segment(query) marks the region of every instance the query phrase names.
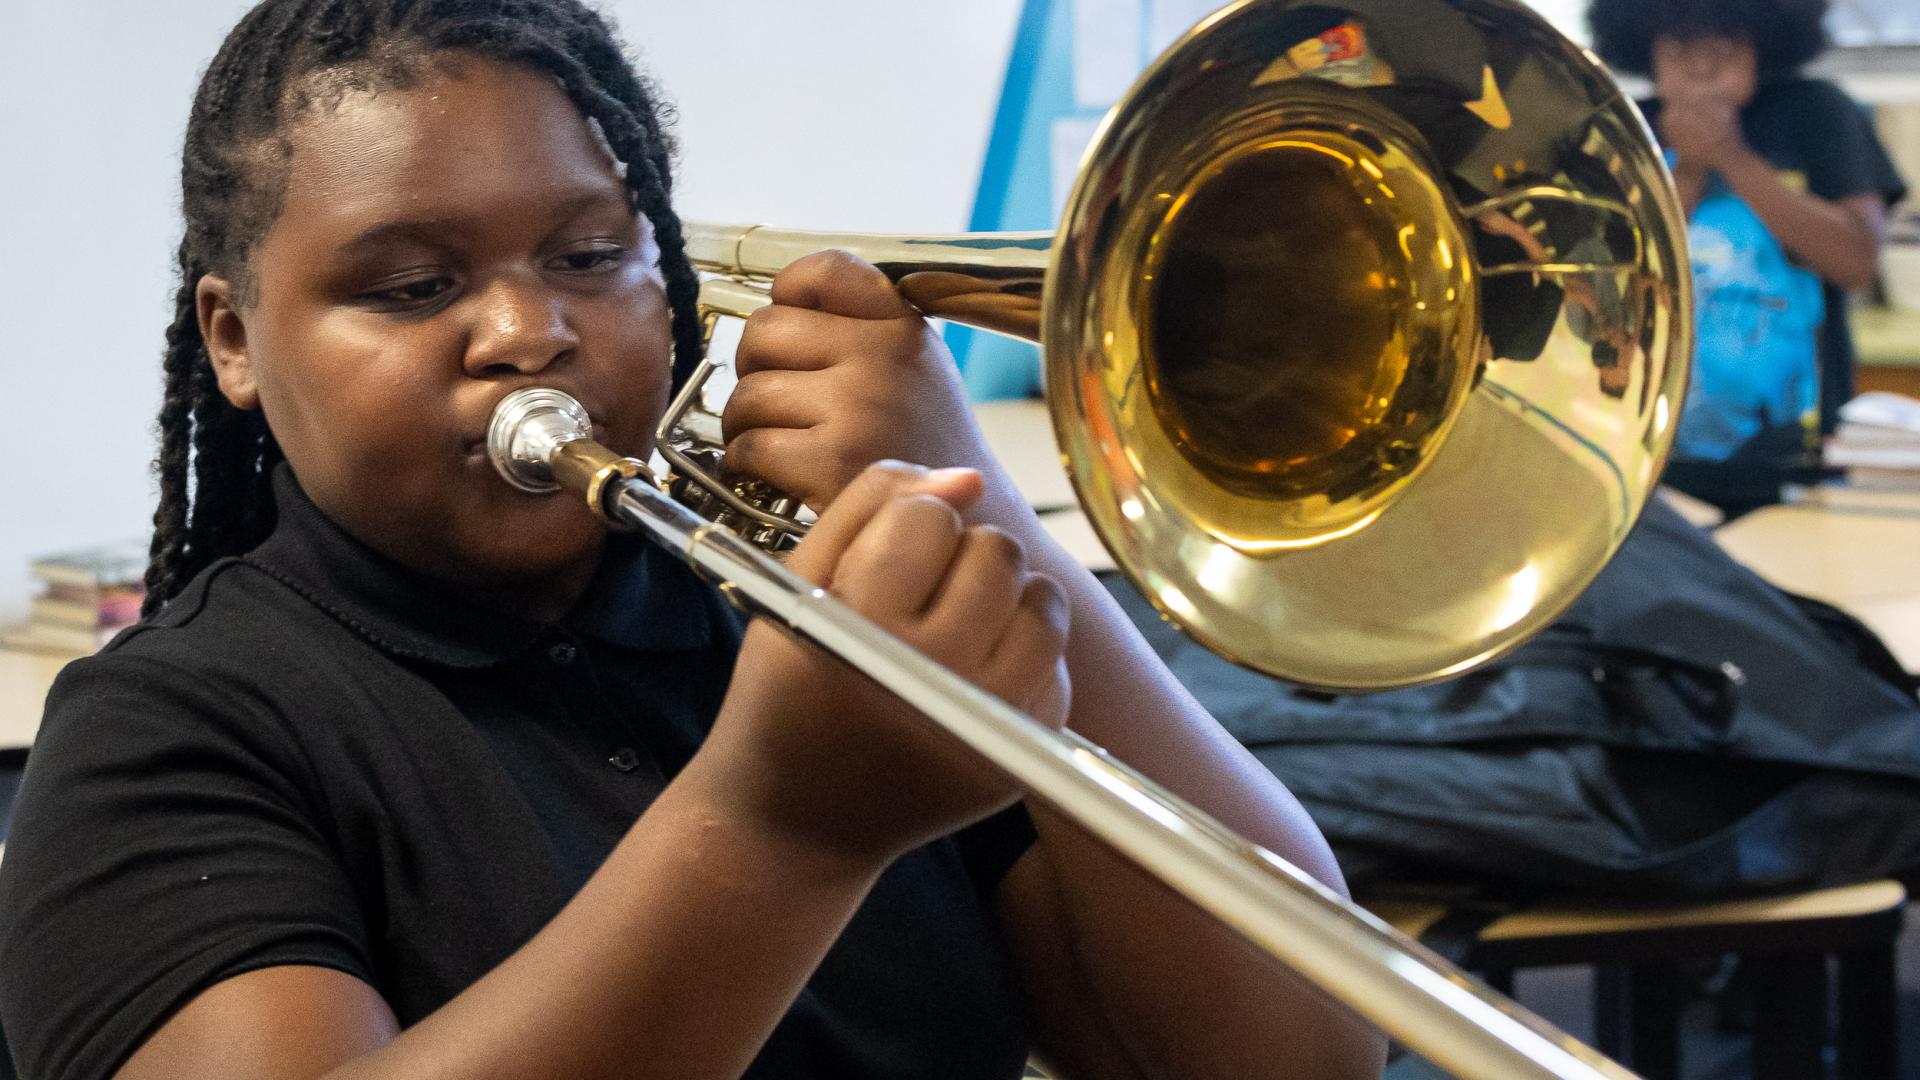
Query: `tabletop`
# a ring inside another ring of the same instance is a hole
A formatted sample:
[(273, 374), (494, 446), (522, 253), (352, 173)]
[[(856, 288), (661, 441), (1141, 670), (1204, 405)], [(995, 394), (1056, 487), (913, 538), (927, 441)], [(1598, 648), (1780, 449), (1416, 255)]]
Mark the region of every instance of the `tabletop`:
[(0, 749), (30, 746), (37, 730), (45, 697), (55, 677), (71, 657), (0, 648)]

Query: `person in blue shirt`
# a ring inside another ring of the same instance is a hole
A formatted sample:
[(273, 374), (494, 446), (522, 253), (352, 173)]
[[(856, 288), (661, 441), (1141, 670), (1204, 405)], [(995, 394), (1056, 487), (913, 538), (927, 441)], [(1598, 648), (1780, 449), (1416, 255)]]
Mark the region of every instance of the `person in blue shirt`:
[(1777, 500), (1780, 482), (1817, 459), (1818, 438), (1835, 424), (1838, 409), (1853, 393), (1853, 350), (1845, 314), (1845, 294), (1873, 284), (1888, 211), (1906, 192), (1863, 110), (1836, 85), (1798, 73), (1828, 45), (1823, 26), (1829, 0), (1593, 0), (1589, 14), (1596, 52), (1616, 70), (1652, 78), (1655, 97), (1642, 105), (1665, 150), (1688, 217), (1696, 300), (1695, 373), (1666, 481), (1736, 514)]

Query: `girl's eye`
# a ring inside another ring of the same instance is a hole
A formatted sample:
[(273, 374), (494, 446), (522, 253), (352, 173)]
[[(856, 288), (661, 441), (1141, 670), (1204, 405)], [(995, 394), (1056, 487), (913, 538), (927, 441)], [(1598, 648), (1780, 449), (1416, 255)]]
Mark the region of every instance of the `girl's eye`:
[(364, 294), (365, 299), (380, 304), (403, 307), (423, 305), (438, 299), (453, 286), (452, 278), (442, 275), (427, 277), (420, 277), (397, 282)]
[(585, 273), (608, 269), (620, 263), (625, 253), (625, 249), (617, 246), (600, 246), (566, 252), (555, 259), (553, 264), (555, 268), (566, 272)]

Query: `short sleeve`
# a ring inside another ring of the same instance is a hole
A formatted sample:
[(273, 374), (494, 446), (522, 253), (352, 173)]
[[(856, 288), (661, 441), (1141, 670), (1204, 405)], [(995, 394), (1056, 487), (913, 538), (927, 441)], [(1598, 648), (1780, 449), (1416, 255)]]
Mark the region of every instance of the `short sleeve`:
[(202, 989), (245, 971), (286, 964), (327, 966), (372, 981), (359, 903), (306, 805), (296, 747), (246, 688), (194, 675), (165, 660), (118, 651), (70, 665), (49, 695), (45, 720), (29, 760), (0, 878), (0, 1019), (22, 1074), (43, 1080), (109, 1077), (164, 1020)]
[(967, 873), (979, 895), (990, 900), (1007, 873), (1037, 839), (1037, 832), (1024, 802), (1017, 802), (1010, 807), (956, 833), (953, 839)]
[(1825, 82), (1807, 82), (1806, 105), (1798, 122), (1806, 140), (1808, 191), (1822, 198), (1836, 201), (1862, 194), (1879, 194), (1889, 207), (1903, 200), (1908, 189), (1875, 132), (1870, 114), (1838, 87)]

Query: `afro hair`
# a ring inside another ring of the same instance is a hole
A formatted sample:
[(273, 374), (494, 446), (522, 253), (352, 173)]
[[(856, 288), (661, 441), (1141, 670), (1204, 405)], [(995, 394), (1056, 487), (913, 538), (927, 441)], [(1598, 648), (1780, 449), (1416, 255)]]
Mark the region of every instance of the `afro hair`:
[(1713, 37), (1748, 41), (1754, 45), (1762, 78), (1793, 73), (1820, 54), (1829, 43), (1823, 26), (1830, 0), (1593, 0), (1587, 13), (1596, 51), (1607, 64), (1620, 71), (1643, 76), (1651, 75), (1653, 40), (1663, 37), (1683, 39)]

